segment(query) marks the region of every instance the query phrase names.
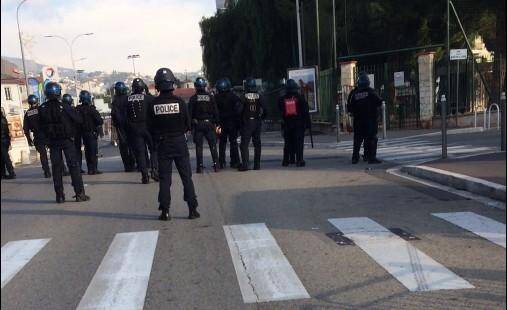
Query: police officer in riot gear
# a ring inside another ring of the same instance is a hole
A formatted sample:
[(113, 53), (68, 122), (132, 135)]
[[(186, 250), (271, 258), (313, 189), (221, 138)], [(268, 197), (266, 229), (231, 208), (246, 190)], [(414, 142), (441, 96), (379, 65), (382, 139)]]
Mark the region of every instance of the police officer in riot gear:
[(87, 165), (88, 175), (102, 174), (102, 172), (98, 170), (98, 140), (99, 130), (103, 123), (103, 119), (92, 103), (92, 98), (90, 93), (86, 90), (82, 90), (79, 95), (79, 101), (81, 104), (76, 107), (77, 112), (81, 115), (83, 122), (81, 123), (80, 130), (85, 151), (85, 157)]
[(172, 163), (174, 162), (181, 178), (184, 190), (184, 200), (187, 202), (189, 210), (189, 219), (194, 219), (200, 217), (196, 209), (198, 204), (193, 182), (188, 148), (185, 135), (191, 128), (191, 123), (186, 103), (180, 98), (173, 95), (174, 85), (176, 79), (170, 69), (162, 68), (156, 72), (155, 79), (155, 87), (159, 91), (159, 95), (152, 101), (148, 109), (147, 118), (148, 129), (149, 129), (157, 146), (159, 165), (159, 175), (160, 179), (159, 188), (159, 209), (161, 212), (159, 219), (166, 221), (170, 219), (169, 211), (171, 200), (170, 186), (171, 188)]
[(310, 127), (310, 123), (309, 106), (305, 99), (299, 92), (299, 85), (292, 79), (288, 79), (286, 85), (286, 93), (278, 99), (278, 106), (282, 116), (283, 124), (282, 124), (284, 136), (284, 145), (282, 166), (289, 166), (291, 154), (295, 152), (296, 165), (299, 167), (305, 166), (305, 161), (303, 160), (304, 138), (305, 129)]
[[(30, 108), (25, 112), (23, 127), (24, 133), (30, 146), (35, 146), (36, 150), (40, 156), (40, 160), (44, 174), (44, 178), (50, 178), (51, 174), (49, 166), (47, 152), (46, 147), (48, 142), (42, 131), (40, 127), (40, 123), (38, 111), (39, 101), (38, 97), (32, 94), (28, 96), (28, 101)], [(30, 133), (30, 131), (33, 135), (33, 140)]]
[[(82, 173), (86, 172), (82, 169), (82, 153), (81, 149), (82, 143), (82, 137), (79, 124), (76, 124), (75, 128), (75, 132), (74, 143), (76, 147), (76, 152), (79, 165), (81, 174)], [(74, 108), (74, 102), (72, 96), (69, 94), (64, 94), (62, 97), (62, 103), (67, 104)], [(64, 176), (69, 175), (67, 168), (65, 165), (65, 162), (63, 162), (64, 170)]]
[(70, 172), (75, 193), (75, 197), (76, 201), (85, 201), (91, 199), (85, 194), (83, 182), (76, 156), (76, 150), (73, 142), (74, 134), (74, 123), (82, 124), (82, 118), (71, 106), (60, 101), (61, 92), (61, 88), (59, 84), (52, 82), (48, 82), (43, 90), (47, 99), (39, 108), (39, 112), (41, 127), (44, 133), (49, 140), (50, 156), (52, 167), (54, 185), (57, 203), (61, 203), (65, 202), (65, 198), (62, 178), (63, 166), (62, 150), (65, 155)]
[(353, 164), (357, 164), (359, 160), (359, 153), (362, 141), (364, 140), (365, 157), (371, 165), (381, 163), (376, 157), (378, 140), (377, 136), (378, 126), (378, 111), (381, 106), (382, 100), (370, 86), (370, 81), (366, 72), (361, 72), (358, 78), (357, 85), (349, 94), (347, 106), (348, 111), (353, 115), (354, 139), (352, 161)]
[(219, 166), (222, 170), (226, 164), (226, 154), (227, 140), (230, 144), (230, 166), (233, 168), (239, 168), (240, 164), (238, 145), (237, 141), (240, 119), (238, 112), (241, 103), (240, 98), (231, 91), (231, 84), (229, 80), (224, 78), (217, 81), (216, 86), (218, 93), (215, 97), (215, 100), (218, 108), (220, 119), (219, 123), (221, 130), (219, 137)]
[(11, 146), (11, 139), (9, 131), (8, 123), (3, 106), (1, 109), (2, 113), (1, 118), (1, 177), (3, 179), (15, 179), (16, 177), (12, 163), (11, 158), (10, 160), (9, 150)]
[(261, 138), (262, 120), (266, 118), (267, 114), (264, 102), (264, 98), (257, 90), (256, 80), (252, 78), (248, 78), (245, 82), (245, 92), (241, 97), (240, 113), (241, 117), (241, 126), (240, 130), (241, 136), (241, 143), (240, 147), (241, 151), (242, 163), (238, 171), (245, 171), (249, 170), (249, 145), (251, 139), (254, 146), (254, 170), (260, 170), (261, 146)]
[[(139, 78), (134, 78), (132, 85), (132, 94), (127, 99), (126, 114), (127, 118), (128, 138), (134, 145), (135, 153), (138, 166), (141, 171), (143, 184), (149, 184), (149, 178), (147, 165), (151, 166), (151, 175), (154, 180), (158, 181), (158, 163), (157, 152), (150, 133), (149, 132), (146, 125), (146, 120), (147, 108), (154, 97), (147, 91), (147, 87), (143, 80)], [(147, 161), (146, 154), (147, 154), (146, 145), (150, 152), (150, 159), (151, 165)]]
[(192, 120), (193, 138), (195, 144), (197, 165), (196, 168), (196, 173), (203, 173), (203, 141), (205, 137), (208, 142), (213, 162), (213, 166), (216, 173), (218, 170), (218, 154), (216, 146), (216, 132), (219, 121), (218, 109), (212, 95), (206, 91), (207, 83), (203, 77), (198, 77), (194, 83), (196, 94), (191, 97), (189, 101), (189, 112)]
[(125, 109), (127, 97), (127, 89), (126, 85), (122, 82), (116, 82), (114, 86), (114, 90), (115, 94), (112, 101), (112, 108), (111, 113), (112, 123), (115, 128), (118, 135), (119, 149), (125, 171), (128, 172), (134, 171), (135, 163), (135, 156), (133, 151), (129, 143), (127, 135), (126, 122), (126, 113)]

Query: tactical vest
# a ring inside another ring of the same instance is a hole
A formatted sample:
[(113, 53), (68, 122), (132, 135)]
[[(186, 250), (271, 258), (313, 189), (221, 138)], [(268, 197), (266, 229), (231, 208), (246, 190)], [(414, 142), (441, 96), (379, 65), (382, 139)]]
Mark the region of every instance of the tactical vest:
[(87, 105), (81, 105), (77, 107), (80, 114), (81, 113), (83, 119), (83, 123), (81, 125), (82, 131), (85, 132), (92, 132), (96, 130), (96, 126), (94, 117), (93, 112), (91, 106)]
[(38, 134), (40, 130), (38, 109), (34, 107), (32, 107), (28, 109), (26, 113), (27, 123), (29, 129), (34, 132), (34, 136)]
[(49, 101), (42, 105), (39, 109), (39, 113), (42, 127), (44, 127), (48, 137), (51, 139), (63, 139), (68, 138), (73, 136), (72, 128), (71, 127), (70, 122), (66, 122), (63, 115), (64, 113), (62, 104), (58, 101)]
[(224, 93), (219, 93), (215, 98), (219, 112), (221, 121), (226, 121), (231, 120), (237, 118), (235, 109), (235, 105), (240, 99), (233, 93), (229, 91)]
[(145, 103), (145, 94), (133, 94), (127, 97), (127, 105), (126, 109), (128, 121), (134, 123), (145, 122), (146, 118)]
[(243, 111), (243, 118), (244, 120), (255, 119), (259, 119), (261, 118), (262, 110), (260, 102), (260, 94), (256, 93), (246, 93), (244, 94)]
[(206, 93), (202, 93), (204, 94), (196, 94), (195, 97), (194, 106), (193, 117), (200, 120), (209, 119), (213, 118), (213, 104), (211, 100), (211, 96)]
[(152, 118), (153, 131), (157, 134), (162, 136), (166, 135), (175, 136), (184, 134), (187, 130), (187, 115), (185, 115), (184, 103), (180, 101), (180, 99), (176, 97), (156, 97), (150, 106)]

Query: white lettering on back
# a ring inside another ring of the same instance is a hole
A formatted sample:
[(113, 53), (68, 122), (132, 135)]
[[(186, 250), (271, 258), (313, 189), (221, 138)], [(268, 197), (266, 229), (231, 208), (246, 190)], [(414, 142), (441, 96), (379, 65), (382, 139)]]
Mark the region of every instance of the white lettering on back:
[(160, 104), (154, 105), (154, 114), (157, 115), (177, 114), (181, 113), (180, 112), (180, 108), (179, 103), (169, 103), (165, 104)]

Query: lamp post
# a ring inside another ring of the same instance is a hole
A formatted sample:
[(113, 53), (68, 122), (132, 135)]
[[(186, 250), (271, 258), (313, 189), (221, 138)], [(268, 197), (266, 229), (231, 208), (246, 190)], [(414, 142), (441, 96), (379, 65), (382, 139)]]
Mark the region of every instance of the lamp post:
[(19, 10), (23, 3), (24, 3), (28, 0), (22, 0), (18, 5), (16, 11), (16, 16), (18, 31), (22, 59), (23, 71), (25, 83), (26, 92), (27, 98), (28, 96), (28, 79), (27, 75), (25, 59), (24, 54), (24, 49), (23, 45), (22, 38), (19, 21)]
[(87, 36), (95, 34), (93, 33), (84, 33), (82, 34), (77, 35), (71, 40), (70, 44), (67, 39), (61, 36), (57, 35), (47, 35), (43, 37), (52, 38), (58, 38), (64, 41), (68, 47), (70, 51), (71, 60), (72, 66), (74, 73), (73, 79), (74, 81), (74, 89), (77, 97), (77, 87), (76, 76), (75, 61), (73, 55), (73, 46), (76, 40), (83, 36)]
[(135, 76), (136, 75), (135, 66), (135, 60), (136, 58), (140, 58), (140, 55), (136, 54), (131, 54), (133, 55), (128, 55), (127, 59), (132, 59), (133, 68), (133, 72)]

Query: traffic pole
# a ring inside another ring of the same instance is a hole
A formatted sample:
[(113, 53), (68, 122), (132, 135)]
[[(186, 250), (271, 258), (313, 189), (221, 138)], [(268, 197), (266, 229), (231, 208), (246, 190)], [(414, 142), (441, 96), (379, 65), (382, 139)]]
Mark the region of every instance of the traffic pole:
[(446, 98), (445, 94), (442, 94), (441, 99), (441, 114), (442, 142), (442, 158), (445, 159), (447, 158), (447, 123), (446, 102)]
[(504, 151), (506, 150), (506, 115), (505, 111), (506, 105), (506, 93), (502, 91), (500, 99), (501, 106), (500, 104), (501, 122), (501, 150)]
[(339, 104), (336, 104), (336, 129), (337, 133), (336, 134), (337, 141), (339, 144), (340, 140), (340, 109)]

